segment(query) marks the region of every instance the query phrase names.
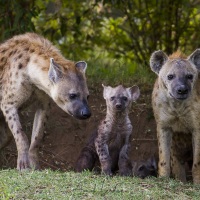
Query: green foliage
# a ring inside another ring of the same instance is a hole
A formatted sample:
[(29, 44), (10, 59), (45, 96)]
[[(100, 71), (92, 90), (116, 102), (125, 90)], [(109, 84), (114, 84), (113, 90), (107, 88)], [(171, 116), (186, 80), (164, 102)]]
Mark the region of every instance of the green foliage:
[(137, 63), (141, 66), (149, 67), (149, 58), (151, 53), (156, 50), (161, 49), (165, 51), (169, 54), (178, 49), (190, 54), (194, 49), (198, 48), (200, 39), (200, 13), (199, 15), (200, 6), (196, 0), (186, 1), (188, 0), (143, 0), (111, 0), (78, 0), (74, 1), (70, 0), (9, 0), (0, 0), (0, 11), (1, 15), (0, 22), (1, 31), (0, 35), (0, 39), (3, 40), (13, 35), (29, 31), (35, 31), (43, 35), (56, 44), (67, 58), (74, 60), (89, 60), (97, 57), (102, 52), (101, 59), (120, 60), (128, 64), (132, 62)]
[(148, 178), (144, 180), (143, 179), (128, 177), (118, 177), (120, 176), (110, 177), (102, 176), (87, 172), (82, 173), (66, 172), (66, 173), (47, 170), (43, 171), (33, 171), (20, 173), (15, 170), (2, 170), (0, 173), (1, 177), (0, 188), (0, 199), (4, 200), (9, 199), (57, 199), (111, 199), (115, 200), (120, 199), (134, 199), (138, 200), (149, 199), (199, 199), (200, 191), (200, 185), (183, 184), (172, 179)]
[(18, 0), (1, 0), (0, 3), (0, 27), (1, 31), (0, 36), (0, 41), (2, 41), (14, 35), (22, 33), (29, 31), (35, 31), (35, 27), (33, 23), (32, 22), (32, 18), (38, 15), (38, 10), (35, 4), (35, 0), (22, 0), (24, 1)]

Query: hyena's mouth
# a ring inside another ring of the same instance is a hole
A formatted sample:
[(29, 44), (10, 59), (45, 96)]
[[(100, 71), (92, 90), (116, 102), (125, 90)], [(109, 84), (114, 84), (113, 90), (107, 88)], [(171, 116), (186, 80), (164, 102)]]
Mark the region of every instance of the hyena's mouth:
[(176, 95), (176, 96), (171, 94), (170, 92), (169, 94), (173, 99), (182, 100), (180, 101), (185, 100), (188, 98), (188, 94), (180, 95)]

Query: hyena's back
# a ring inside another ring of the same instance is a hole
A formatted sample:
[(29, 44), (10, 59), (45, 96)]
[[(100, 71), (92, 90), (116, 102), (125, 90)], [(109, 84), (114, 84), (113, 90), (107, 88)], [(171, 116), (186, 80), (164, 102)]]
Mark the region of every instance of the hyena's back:
[(64, 67), (64, 70), (67, 71), (66, 66), (72, 70), (73, 68), (74, 63), (65, 59), (60, 53), (59, 50), (52, 45), (51, 42), (40, 36), (34, 33), (27, 33), (25, 34), (16, 36), (8, 40), (0, 45), (0, 76), (2, 83), (3, 83), (9, 79), (13, 78), (14, 73), (10, 73), (14, 71), (17, 78), (18, 73), (16, 72), (22, 70), (26, 73), (27, 73), (26, 69), (29, 63), (39, 64), (37, 66), (41, 68), (42, 71), (48, 71), (49, 67), (49, 58), (52, 58), (51, 57), (55, 59), (57, 63)]

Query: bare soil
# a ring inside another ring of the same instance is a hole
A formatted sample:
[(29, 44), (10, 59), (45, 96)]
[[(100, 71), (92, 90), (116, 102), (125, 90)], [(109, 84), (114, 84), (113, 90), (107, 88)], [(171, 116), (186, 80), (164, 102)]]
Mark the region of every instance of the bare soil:
[[(105, 116), (106, 108), (105, 102), (102, 95), (102, 88), (100, 85), (98, 90), (90, 88), (90, 97), (89, 102), (92, 112), (92, 116), (90, 119), (81, 121), (73, 118), (65, 113), (52, 102), (52, 106), (43, 141), (40, 151), (40, 162), (43, 169), (48, 168), (65, 171), (73, 169), (75, 162), (79, 155), (79, 154), (87, 139), (92, 132), (97, 126), (100, 120)], [(133, 132), (131, 140), (131, 154), (130, 156), (132, 160), (141, 160), (146, 159), (152, 156), (157, 156), (158, 151), (156, 133), (156, 127), (151, 106), (151, 89), (146, 91), (141, 91), (141, 95), (137, 102), (133, 103), (130, 113), (130, 118), (133, 125)], [(1, 168), (16, 168), (17, 154), (15, 142), (12, 140), (8, 146), (1, 151)], [(34, 107), (22, 112), (21, 119), (24, 129), (29, 137), (30, 138), (35, 107)]]

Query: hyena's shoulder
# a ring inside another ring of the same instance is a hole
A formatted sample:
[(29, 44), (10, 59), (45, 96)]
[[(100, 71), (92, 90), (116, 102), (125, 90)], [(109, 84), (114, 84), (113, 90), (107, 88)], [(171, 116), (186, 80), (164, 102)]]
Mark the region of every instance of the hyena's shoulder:
[(0, 71), (2, 71), (4, 67), (12, 66), (13, 63), (20, 63), (20, 66), (26, 67), (31, 60), (36, 63), (37, 61), (42, 60), (44, 64), (45, 62), (47, 66), (39, 66), (38, 64), (38, 67), (42, 67), (43, 71), (48, 71), (49, 67), (49, 62), (50, 58), (54, 58), (54, 59), (58, 64), (62, 66), (65, 71), (70, 70), (75, 70), (74, 64), (75, 63), (64, 58), (60, 52), (50, 41), (39, 35), (35, 33), (25, 33), (25, 34), (14, 36), (13, 38), (9, 39), (0, 45)]

